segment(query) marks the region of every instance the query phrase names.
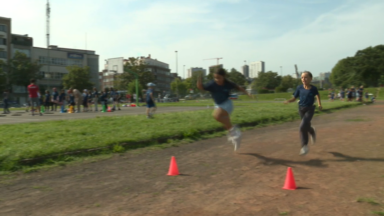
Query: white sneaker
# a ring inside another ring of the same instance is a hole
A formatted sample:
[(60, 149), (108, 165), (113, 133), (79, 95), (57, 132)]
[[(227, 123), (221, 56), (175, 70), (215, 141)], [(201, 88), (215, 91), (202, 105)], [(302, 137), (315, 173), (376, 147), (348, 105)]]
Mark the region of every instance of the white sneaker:
[(236, 126), (234, 126), (233, 131), (232, 140), (234, 147), (234, 151), (236, 151), (240, 148), (241, 142), (241, 137), (242, 135), (240, 129)]
[(312, 127), (313, 131), (314, 129), (314, 133), (315, 134), (311, 135), (310, 139), (311, 137), (311, 143), (314, 145), (316, 142), (316, 131), (315, 127)]
[(301, 148), (300, 153), (300, 155), (306, 155), (309, 151), (309, 149), (307, 145), (305, 145)]

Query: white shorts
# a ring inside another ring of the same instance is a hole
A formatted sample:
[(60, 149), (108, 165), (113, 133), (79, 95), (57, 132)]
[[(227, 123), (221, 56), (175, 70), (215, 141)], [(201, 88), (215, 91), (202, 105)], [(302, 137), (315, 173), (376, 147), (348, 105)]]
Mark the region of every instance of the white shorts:
[(215, 109), (220, 108), (224, 110), (230, 115), (233, 111), (233, 109), (234, 109), (232, 100), (229, 99), (220, 104), (215, 104)]

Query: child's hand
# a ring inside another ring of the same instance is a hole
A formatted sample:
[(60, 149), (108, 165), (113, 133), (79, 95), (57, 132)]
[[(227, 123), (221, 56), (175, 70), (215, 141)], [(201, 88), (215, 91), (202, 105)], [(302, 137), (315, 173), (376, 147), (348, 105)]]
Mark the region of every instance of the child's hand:
[(288, 99), (287, 101), (284, 101), (284, 104), (289, 104), (289, 103)]
[(321, 112), (322, 110), (322, 106), (320, 104), (318, 107)]

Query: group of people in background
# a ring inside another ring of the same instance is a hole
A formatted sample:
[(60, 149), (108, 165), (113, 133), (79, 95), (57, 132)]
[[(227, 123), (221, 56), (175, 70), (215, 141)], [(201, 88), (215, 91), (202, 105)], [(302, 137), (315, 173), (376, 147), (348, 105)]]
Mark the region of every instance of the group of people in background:
[[(71, 88), (67, 90), (63, 89), (59, 91), (55, 88), (52, 89), (52, 93), (48, 90), (45, 91), (44, 94), (40, 94), (40, 91), (37, 85), (35, 85), (35, 80), (32, 78), (31, 83), (28, 87), (29, 98), (26, 110), (28, 113), (30, 109), (33, 116), (36, 110), (41, 116), (42, 114), (41, 106), (43, 106), (45, 111), (58, 111), (58, 108), (60, 108), (60, 112), (65, 112), (70, 106), (74, 106), (74, 112), (78, 113), (83, 112), (99, 111), (98, 103), (106, 107), (108, 106), (108, 99), (111, 99), (113, 103), (112, 111), (121, 110), (120, 103), (122, 96), (117, 89), (111, 88), (107, 88), (99, 92), (96, 87), (91, 90), (85, 89), (81, 91), (77, 89)], [(80, 108), (83, 107), (83, 110)]]
[[(339, 99), (342, 101), (352, 102), (353, 101), (360, 102), (369, 101), (369, 98), (370, 94), (368, 91), (364, 93), (364, 86), (359, 86), (361, 87), (356, 89), (353, 85), (351, 88), (349, 88), (343, 89), (342, 87), (337, 95), (334, 90), (331, 90), (328, 95), (329, 100), (334, 101), (335, 99)], [(371, 100), (373, 103), (375, 100), (375, 99), (374, 95), (372, 95)], [(364, 100), (362, 99), (365, 98)]]

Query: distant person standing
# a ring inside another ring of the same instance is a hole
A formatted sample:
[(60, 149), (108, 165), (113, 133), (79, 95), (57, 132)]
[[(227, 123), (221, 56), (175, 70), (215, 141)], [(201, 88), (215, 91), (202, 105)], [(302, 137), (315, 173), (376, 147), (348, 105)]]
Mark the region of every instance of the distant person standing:
[(74, 88), (73, 93), (75, 99), (76, 109), (76, 113), (80, 113), (81, 111), (81, 104), (83, 103), (83, 99), (82, 95), (80, 91), (76, 89), (75, 90)]
[(58, 99), (58, 103), (61, 107), (61, 111), (59, 112), (64, 113), (65, 108), (66, 104), (66, 96), (65, 91), (66, 90), (62, 89), (60, 94), (59, 95)]
[(83, 102), (82, 100), (83, 108), (83, 112), (88, 112), (88, 93), (87, 89), (84, 89), (83, 92), (82, 98)]
[(51, 103), (51, 96), (49, 91), (47, 90), (45, 91), (44, 106), (46, 111), (49, 111), (49, 107)]
[(92, 94), (94, 106), (95, 106), (95, 111), (98, 111), (98, 105), (99, 93), (95, 87), (94, 86)]
[(8, 114), (10, 113), (9, 108), (9, 90), (5, 90), (3, 94), (3, 98), (4, 108), (3, 114)]
[(40, 105), (39, 92), (39, 88), (36, 84), (35, 86), (35, 79), (31, 79), (30, 82), (30, 86), (29, 84), (27, 88), (29, 93), (29, 97), (31, 108), (32, 116), (34, 116), (34, 111), (36, 106), (38, 113), (39, 111), (39, 115), (42, 116), (42, 114), (40, 110)]
[(55, 88), (53, 88), (52, 97), (52, 107), (51, 111), (57, 111), (58, 104), (59, 100), (59, 93), (57, 89)]
[(156, 84), (150, 83), (147, 84), (147, 85), (149, 89), (148, 89), (146, 93), (146, 97), (147, 111), (146, 109), (147, 117), (148, 119), (153, 118), (153, 116), (156, 110), (156, 106), (153, 93), (153, 89), (155, 85)]
[(344, 101), (345, 96), (345, 92), (342, 87), (340, 90), (340, 100), (343, 101)]
[(365, 87), (361, 86), (360, 87), (358, 90), (359, 98), (358, 96), (358, 101), (363, 102), (363, 94), (364, 88)]
[(347, 101), (349, 102), (352, 101), (353, 97), (353, 95), (352, 88), (348, 89), (347, 95), (348, 99)]

